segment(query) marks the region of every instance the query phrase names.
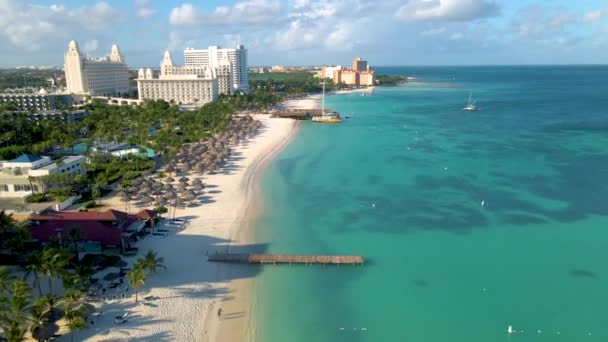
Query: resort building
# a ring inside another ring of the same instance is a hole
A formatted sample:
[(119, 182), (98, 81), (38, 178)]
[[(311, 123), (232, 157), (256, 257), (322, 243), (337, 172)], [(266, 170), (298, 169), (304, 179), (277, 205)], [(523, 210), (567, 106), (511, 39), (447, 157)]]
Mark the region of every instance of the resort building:
[(53, 110), (72, 107), (73, 99), (69, 94), (57, 93), (53, 93), (49, 94), (45, 89), (40, 89), (40, 91), (36, 93), (21, 93), (17, 92), (5, 93), (0, 93), (0, 103), (9, 104), (13, 106), (16, 111), (40, 111)]
[(222, 48), (218, 46), (209, 46), (208, 49), (198, 49), (188, 48), (184, 50), (185, 66), (204, 66), (218, 68), (226, 60), (228, 60), (232, 66), (232, 73), (233, 87), (235, 91), (248, 92), (249, 88), (247, 58), (247, 51), (243, 45), (239, 45), (235, 48)]
[(76, 42), (72, 40), (68, 45), (68, 49), (65, 55), (65, 63), (64, 68), (68, 93), (83, 95), (106, 96), (113, 96), (125, 94), (129, 93), (128, 69), (127, 65), (117, 45), (112, 46), (110, 55), (102, 58), (93, 58), (87, 57), (81, 53)]
[(34, 192), (41, 192), (45, 191), (44, 186), (39, 177), (47, 176), (56, 173), (85, 174), (84, 164), (86, 160), (84, 156), (69, 156), (53, 162), (50, 157), (42, 157), (26, 154), (24, 154), (10, 161), (0, 162), (0, 197), (24, 198), (30, 195)]
[(79, 245), (80, 249), (88, 253), (102, 253), (105, 249), (117, 250), (123, 253), (128, 251), (137, 239), (136, 235), (148, 226), (153, 226), (158, 218), (158, 214), (151, 210), (143, 210), (135, 214), (130, 214), (120, 211), (110, 209), (104, 212), (72, 212), (48, 210), (32, 216), (30, 229), (32, 238), (46, 244), (55, 238), (60, 241), (70, 239), (70, 230), (78, 228), (81, 238)]
[[(166, 51), (160, 66), (160, 74), (156, 78), (151, 69), (140, 69), (138, 72), (138, 77), (137, 81), (140, 100), (164, 100), (170, 102), (172, 101), (178, 104), (190, 104), (203, 105), (217, 99), (219, 94), (219, 90), (218, 73), (217, 69), (207, 66), (193, 66), (177, 67), (172, 58), (170, 52)], [(220, 68), (222, 71), (222, 91), (228, 93), (232, 91), (229, 80), (230, 68), (230, 64), (223, 64)]]
[[(341, 68), (333, 71), (332, 79), (334, 84), (345, 84), (348, 86), (352, 86), (356, 87), (361, 86), (373, 86), (375, 83), (375, 71), (369, 67), (368, 62), (360, 58), (356, 58), (352, 64), (352, 69), (345, 68)], [(324, 70), (322, 74), (326, 74)]]
[(327, 66), (323, 65), (322, 68), (321, 73), (321, 77), (325, 79), (332, 79), (333, 81), (334, 73), (334, 72), (342, 69), (342, 66), (338, 65), (339, 66)]
[(61, 120), (68, 123), (79, 122), (83, 120), (89, 113), (87, 110), (41, 110), (43, 111), (38, 111), (28, 114), (28, 117), (33, 120), (39, 121), (46, 120)]
[(359, 57), (357, 57), (352, 63), (352, 70), (355, 71), (359, 72), (360, 71), (366, 71), (368, 68), (368, 62)]

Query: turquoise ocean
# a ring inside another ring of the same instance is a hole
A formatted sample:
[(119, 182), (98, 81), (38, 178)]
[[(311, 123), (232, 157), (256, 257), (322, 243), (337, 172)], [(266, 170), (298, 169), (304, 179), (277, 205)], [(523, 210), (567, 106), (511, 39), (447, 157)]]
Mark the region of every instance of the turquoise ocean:
[[(608, 66), (533, 67), (424, 67), (378, 68), (377, 73), (414, 76), (417, 80), (406, 86), (376, 88), (371, 95), (352, 94), (327, 96), (327, 106), (351, 118), (338, 125), (301, 122), (296, 139), (276, 157), (260, 179), (265, 211), (255, 225), (255, 241), (268, 244), (267, 253), (364, 255), (365, 266), (265, 266), (254, 280), (255, 340), (264, 342), (301, 341), (419, 341), (423, 342), (554, 341), (608, 341)], [(471, 90), (481, 110), (476, 112), (462, 111)], [(509, 324), (516, 332), (508, 335)]]

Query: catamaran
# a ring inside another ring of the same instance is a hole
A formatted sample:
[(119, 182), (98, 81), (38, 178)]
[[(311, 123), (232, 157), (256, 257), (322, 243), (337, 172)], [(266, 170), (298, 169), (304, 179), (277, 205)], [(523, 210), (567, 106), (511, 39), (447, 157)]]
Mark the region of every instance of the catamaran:
[(463, 109), (463, 110), (468, 111), (476, 111), (480, 109), (476, 106), (476, 101), (473, 101), (472, 96), (472, 90), (469, 95), (469, 99), (466, 106)]
[(321, 115), (319, 115), (313, 116), (311, 120), (314, 122), (335, 123), (341, 123), (342, 121), (338, 113), (326, 113), (325, 110), (325, 80), (323, 83), (322, 108)]

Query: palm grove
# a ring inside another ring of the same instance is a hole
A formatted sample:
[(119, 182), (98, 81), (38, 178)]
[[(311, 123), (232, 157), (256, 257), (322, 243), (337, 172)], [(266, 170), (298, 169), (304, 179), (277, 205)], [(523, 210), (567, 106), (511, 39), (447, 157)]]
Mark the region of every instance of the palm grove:
[[(66, 240), (56, 240), (41, 250), (27, 251), (24, 247), (29, 238), (26, 227), (18, 224), (8, 215), (0, 210), (0, 236), (3, 240), (2, 249), (7, 249), (19, 254), (15, 262), (18, 266), (11, 268), (7, 266), (0, 266), (0, 339), (11, 342), (21, 341), (30, 336), (38, 340), (46, 340), (58, 332), (61, 325), (73, 334), (87, 326), (86, 319), (95, 310), (88, 302), (93, 299), (91, 278), (93, 271), (90, 263), (78, 258), (78, 228), (74, 227)], [(133, 269), (126, 273), (127, 278), (135, 293), (135, 301), (138, 301), (138, 290), (145, 285), (145, 280), (160, 268), (164, 268), (162, 257), (157, 256), (155, 252), (149, 250), (143, 257), (135, 261)], [(106, 257), (106, 265), (111, 266), (120, 261), (119, 257)]]

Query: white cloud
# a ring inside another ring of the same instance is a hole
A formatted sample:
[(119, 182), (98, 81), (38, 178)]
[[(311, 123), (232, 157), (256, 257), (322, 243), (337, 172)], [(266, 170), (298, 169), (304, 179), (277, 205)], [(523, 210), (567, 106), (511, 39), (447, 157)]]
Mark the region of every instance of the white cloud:
[(170, 24), (178, 26), (194, 26), (236, 24), (266, 24), (271, 23), (277, 19), (281, 14), (282, 10), (282, 3), (278, 0), (250, 0), (246, 1), (238, 2), (231, 7), (225, 6), (216, 7), (214, 11), (210, 13), (206, 13), (198, 9), (191, 4), (185, 3), (178, 7), (173, 8), (170, 14), (169, 19)]
[(446, 27), (441, 27), (437, 28), (434, 28), (422, 31), (418, 34), (421, 36), (433, 36), (442, 34), (446, 32), (447, 31)]
[(98, 2), (91, 6), (83, 6), (69, 11), (63, 5), (54, 5), (46, 6), (8, 0), (0, 0), (0, 37), (4, 37), (12, 45), (29, 50), (39, 50), (43, 45), (52, 44), (48, 41), (60, 39), (71, 39), (74, 33), (84, 31), (97, 31), (109, 29), (118, 23), (123, 17), (120, 12), (105, 2)]
[(583, 40), (577, 35), (576, 28), (578, 26), (579, 20), (575, 14), (569, 10), (563, 9), (546, 8), (539, 6), (529, 6), (520, 10), (513, 16), (510, 27), (508, 32), (513, 38), (525, 41), (542, 43), (548, 45), (571, 46), (579, 43)]
[(500, 8), (497, 2), (493, 0), (408, 0), (404, 5), (399, 8), (396, 14), (398, 18), (408, 21), (469, 21), (482, 18), (494, 16), (500, 14)]
[(295, 0), (287, 14), (287, 22), (284, 28), (277, 30), (274, 39), (277, 48), (281, 50), (324, 48), (331, 50), (349, 50), (367, 39), (371, 32), (369, 24), (378, 13), (385, 8), (386, 3), (367, 0)]
[(463, 38), (464, 37), (462, 32), (456, 32), (450, 35), (450, 40), (462, 40)]
[(98, 46), (98, 40), (89, 40), (85, 42), (83, 46), (83, 50), (86, 54), (90, 54), (91, 55), (97, 50)]
[(602, 10), (595, 10), (589, 12), (584, 15), (583, 20), (583, 21), (588, 23), (595, 22), (599, 21), (607, 17), (608, 17), (608, 11)]
[(136, 16), (140, 17), (141, 18), (147, 18), (152, 17), (155, 13), (156, 15), (157, 11), (153, 9), (145, 7), (144, 8), (140, 8), (136, 10)]
[(157, 13), (158, 11), (150, 7), (151, 1), (149, 0), (133, 0), (133, 1), (135, 8), (135, 15), (138, 17), (146, 19), (151, 17)]

